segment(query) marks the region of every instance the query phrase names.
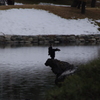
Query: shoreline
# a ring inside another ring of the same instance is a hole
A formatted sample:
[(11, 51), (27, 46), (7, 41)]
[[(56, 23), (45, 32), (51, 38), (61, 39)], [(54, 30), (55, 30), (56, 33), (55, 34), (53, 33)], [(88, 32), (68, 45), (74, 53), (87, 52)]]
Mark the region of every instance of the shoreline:
[(58, 46), (63, 45), (100, 45), (100, 35), (98, 34), (92, 34), (90, 35), (38, 35), (30, 36), (32, 35), (27, 36), (23, 35), (0, 35), (0, 45), (5, 45), (3, 46), (10, 45), (20, 45), (18, 46), (22, 45), (23, 46), (30, 45), (35, 46), (33, 45), (41, 46), (45, 46), (50, 44), (51, 43), (55, 45), (60, 45)]

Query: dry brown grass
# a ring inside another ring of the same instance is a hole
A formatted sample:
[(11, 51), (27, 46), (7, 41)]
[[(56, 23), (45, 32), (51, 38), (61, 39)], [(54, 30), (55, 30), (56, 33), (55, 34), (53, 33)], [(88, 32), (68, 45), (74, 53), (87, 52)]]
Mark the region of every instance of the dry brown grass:
[(26, 8), (32, 9), (30, 8), (41, 9), (46, 10), (50, 12), (51, 13), (53, 13), (63, 18), (69, 19), (73, 18), (77, 19), (78, 18), (83, 19), (84, 18), (99, 19), (100, 19), (100, 8), (86, 8), (86, 13), (85, 14), (81, 14), (81, 11), (79, 9), (70, 7), (65, 7), (57, 6), (53, 6), (49, 5), (51, 6), (47, 5), (16, 5), (12, 6), (0, 6), (0, 10), (4, 10), (8, 9), (17, 8), (17, 9), (21, 8), (25, 9)]

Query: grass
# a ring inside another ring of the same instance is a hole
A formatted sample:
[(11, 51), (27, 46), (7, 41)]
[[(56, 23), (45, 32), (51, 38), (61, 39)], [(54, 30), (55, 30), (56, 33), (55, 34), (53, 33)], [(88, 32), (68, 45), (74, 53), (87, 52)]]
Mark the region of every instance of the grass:
[(60, 87), (57, 87), (51, 91), (49, 91), (48, 95), (46, 100), (100, 100), (100, 59), (96, 60), (90, 63), (85, 65), (81, 65), (76, 73), (77, 74), (71, 75), (73, 76), (68, 76), (64, 82), (62, 86), (63, 87), (58, 88)]
[(31, 9), (33, 8), (38, 9), (42, 9), (47, 11), (51, 13), (53, 13), (63, 18), (70, 19), (76, 19), (81, 18), (79, 19), (88, 18), (96, 20), (94, 19), (100, 19), (100, 8), (88, 8), (87, 6), (86, 10), (86, 14), (81, 14), (81, 11), (80, 10), (76, 8), (68, 7), (55, 6), (51, 5), (53, 6), (49, 5), (32, 5), (26, 4), (28, 5), (18, 5), (10, 6), (12, 5), (6, 6), (0, 6), (0, 10), (4, 10), (16, 8), (17, 9), (21, 8), (24, 9), (26, 8)]

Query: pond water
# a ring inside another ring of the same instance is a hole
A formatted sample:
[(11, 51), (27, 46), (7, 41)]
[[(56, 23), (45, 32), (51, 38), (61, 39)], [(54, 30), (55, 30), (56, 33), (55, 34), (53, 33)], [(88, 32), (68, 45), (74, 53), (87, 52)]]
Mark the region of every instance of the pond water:
[[(38, 46), (35, 46), (31, 47), (25, 47), (7, 48), (0, 48), (0, 100), (40, 100), (44, 100), (45, 94), (48, 90), (55, 86), (54, 82), (55, 78), (55, 75), (54, 75), (49, 67), (44, 65), (44, 64), (48, 58), (51, 58), (48, 55), (48, 47), (44, 46), (45, 47)], [(100, 53), (100, 46), (58, 46), (57, 48), (61, 49), (61, 51), (60, 52), (56, 52), (56, 59), (63, 60), (61, 61), (66, 61), (72, 64), (77, 65), (86, 63), (95, 59), (99, 57)]]

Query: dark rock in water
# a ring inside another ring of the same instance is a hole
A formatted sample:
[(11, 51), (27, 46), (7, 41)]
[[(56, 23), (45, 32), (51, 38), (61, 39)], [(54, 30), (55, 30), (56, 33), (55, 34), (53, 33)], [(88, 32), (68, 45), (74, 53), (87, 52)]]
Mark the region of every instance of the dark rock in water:
[(47, 59), (47, 60), (45, 64), (46, 66), (50, 66), (51, 68), (51, 69), (56, 76), (55, 83), (58, 84), (56, 83), (64, 81), (65, 77), (72, 74), (76, 71), (77, 68), (73, 65), (68, 63), (68, 62), (61, 61), (56, 59)]

